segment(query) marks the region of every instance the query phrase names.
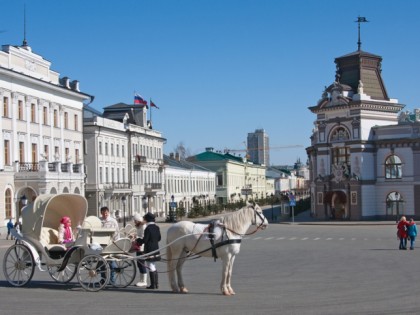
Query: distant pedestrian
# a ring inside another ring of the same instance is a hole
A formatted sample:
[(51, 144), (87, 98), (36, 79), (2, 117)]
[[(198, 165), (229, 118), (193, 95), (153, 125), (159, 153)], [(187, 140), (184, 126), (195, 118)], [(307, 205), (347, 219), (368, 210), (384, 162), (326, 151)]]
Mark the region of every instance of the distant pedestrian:
[(11, 229), (15, 228), (14, 227), (14, 225), (12, 221), (12, 218), (10, 218), (7, 224), (7, 234), (6, 239), (7, 241), (9, 239), (9, 235), (12, 241), (13, 240), (13, 236), (11, 234)]
[(402, 250), (406, 250), (407, 248), (407, 236), (408, 238), (407, 232), (407, 228), (409, 224), (407, 221), (405, 216), (402, 216), (398, 223), (397, 228), (397, 235), (400, 241), (399, 245), (399, 249)]
[(20, 219), (17, 219), (14, 225), (14, 227), (17, 233), (20, 233), (22, 229), (22, 223), (18, 220)]
[(407, 227), (407, 233), (410, 239), (410, 250), (414, 250), (415, 241), (417, 234), (417, 229), (416, 224), (413, 219), (414, 218), (411, 218)]

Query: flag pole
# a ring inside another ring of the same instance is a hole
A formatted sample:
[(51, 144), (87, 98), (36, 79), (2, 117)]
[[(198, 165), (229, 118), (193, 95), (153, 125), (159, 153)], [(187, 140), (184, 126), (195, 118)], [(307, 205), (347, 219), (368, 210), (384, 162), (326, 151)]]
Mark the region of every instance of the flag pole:
[(152, 130), (152, 105), (151, 107), (152, 101), (150, 97), (149, 101), (150, 113), (150, 124)]

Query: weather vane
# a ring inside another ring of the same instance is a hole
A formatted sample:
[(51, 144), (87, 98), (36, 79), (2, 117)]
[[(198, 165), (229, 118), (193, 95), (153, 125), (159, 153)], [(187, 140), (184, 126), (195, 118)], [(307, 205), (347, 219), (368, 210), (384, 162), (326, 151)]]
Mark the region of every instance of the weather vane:
[(358, 43), (357, 41), (358, 47), (358, 51), (362, 50), (361, 49), (361, 44), (360, 27), (360, 23), (369, 22), (365, 17), (361, 17), (359, 15), (357, 21), (354, 21), (358, 23)]

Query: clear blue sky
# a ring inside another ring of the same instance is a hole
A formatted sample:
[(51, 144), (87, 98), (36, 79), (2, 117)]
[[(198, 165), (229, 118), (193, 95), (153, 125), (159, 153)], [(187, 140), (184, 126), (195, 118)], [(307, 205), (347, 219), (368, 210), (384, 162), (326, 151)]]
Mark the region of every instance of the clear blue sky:
[(420, 39), (420, 1), (368, 0), (339, 1), (223, 0), (134, 0), (128, 1), (82, 0), (63, 1), (51, 0), (0, 0), (2, 15), (0, 22), (0, 44), (21, 45), (23, 38), (23, 8), (26, 1), (27, 29), (27, 41), (34, 51), (53, 63), (51, 68), (64, 76), (79, 80), (82, 91), (95, 96), (93, 107), (101, 111), (103, 107), (120, 102), (133, 103), (134, 91), (155, 102), (161, 108), (152, 110), (153, 128), (161, 131), (166, 139), (165, 153), (169, 154), (182, 141), (192, 155), (202, 152), (205, 147), (242, 149), (248, 133), (263, 128), (269, 134), (271, 147), (301, 144), (303, 148), (283, 149), (272, 149), (271, 164), (293, 164), (299, 157), (304, 163), (307, 159), (305, 148), (310, 145), (310, 137), (315, 117), (307, 108), (316, 104), (325, 87), (334, 81), (335, 69), (334, 58), (357, 50), (357, 16), (365, 16), (370, 22), (362, 25), (362, 49), (383, 57), (382, 72), (390, 98), (396, 98), (410, 110), (419, 107)]

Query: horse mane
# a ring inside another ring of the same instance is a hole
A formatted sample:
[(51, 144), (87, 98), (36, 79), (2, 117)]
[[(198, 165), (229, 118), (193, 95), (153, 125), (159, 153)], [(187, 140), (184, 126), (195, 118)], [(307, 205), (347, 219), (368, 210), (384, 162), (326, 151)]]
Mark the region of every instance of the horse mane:
[(235, 231), (242, 234), (245, 233), (244, 228), (248, 228), (250, 224), (250, 220), (251, 220), (254, 213), (252, 212), (254, 211), (252, 205), (248, 205), (230, 214), (223, 217), (221, 221), (228, 229)]

